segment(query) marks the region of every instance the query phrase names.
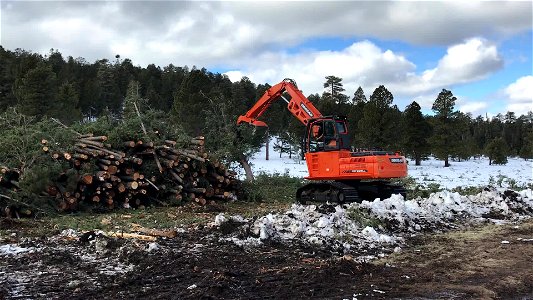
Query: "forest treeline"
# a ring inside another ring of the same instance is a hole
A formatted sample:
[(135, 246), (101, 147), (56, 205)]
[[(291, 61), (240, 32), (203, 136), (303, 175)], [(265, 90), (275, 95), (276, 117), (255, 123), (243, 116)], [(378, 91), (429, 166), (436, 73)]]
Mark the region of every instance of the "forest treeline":
[[(231, 162), (240, 162), (246, 169), (248, 159), (264, 142), (267, 135), (281, 137), (276, 149), (297, 154), (304, 127), (287, 112), (283, 101), (275, 102), (263, 118), (269, 126), (268, 131), (235, 125), (238, 115), (245, 113), (270, 86), (266, 84), (256, 83), (245, 77), (233, 83), (226, 75), (211, 72), (203, 68), (169, 65), (162, 67), (151, 64), (145, 68), (133, 65), (131, 60), (117, 55), (114, 61), (103, 59), (91, 63), (82, 58), (65, 57), (58, 51), (53, 49), (45, 56), (20, 49), (12, 51), (0, 47), (0, 113), (5, 113), (12, 108), (39, 121), (52, 117), (67, 125), (89, 124), (103, 115), (120, 123), (124, 115), (124, 103), (128, 95), (142, 102), (142, 112), (161, 111), (174, 124), (191, 136), (206, 135), (206, 147), (221, 158)], [(493, 163), (505, 163), (508, 156), (519, 156), (526, 159), (533, 158), (533, 112), (518, 117), (514, 112), (506, 112), (490, 118), (463, 113), (455, 108), (456, 98), (450, 90), (443, 89), (435, 98), (432, 108), (434, 115), (422, 115), (420, 105), (414, 101), (405, 108), (399, 108), (393, 102), (395, 96), (382, 84), (367, 96), (361, 87), (352, 95), (346, 95), (341, 78), (332, 75), (324, 78), (324, 93), (307, 95), (324, 115), (347, 115), (354, 148), (378, 148), (401, 151), (418, 163), (430, 155), (443, 159), (448, 166), (450, 160), (463, 160), (486, 154)]]

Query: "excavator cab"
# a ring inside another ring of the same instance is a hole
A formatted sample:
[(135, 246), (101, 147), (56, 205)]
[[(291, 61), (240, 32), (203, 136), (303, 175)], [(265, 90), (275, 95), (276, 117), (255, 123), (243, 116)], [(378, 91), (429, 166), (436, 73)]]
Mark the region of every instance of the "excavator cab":
[(304, 138), (302, 149), (306, 152), (313, 152), (336, 151), (343, 149), (346, 150), (350, 150), (350, 141), (347, 129), (345, 117), (331, 116), (333, 117), (325, 117), (310, 120), (307, 124), (307, 132)]

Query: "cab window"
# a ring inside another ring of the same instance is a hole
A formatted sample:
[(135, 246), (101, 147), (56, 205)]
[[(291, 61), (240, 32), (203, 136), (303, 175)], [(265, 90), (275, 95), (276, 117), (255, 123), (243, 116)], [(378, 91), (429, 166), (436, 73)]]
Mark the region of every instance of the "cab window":
[(339, 134), (345, 134), (346, 132), (346, 126), (344, 122), (336, 122), (337, 130)]

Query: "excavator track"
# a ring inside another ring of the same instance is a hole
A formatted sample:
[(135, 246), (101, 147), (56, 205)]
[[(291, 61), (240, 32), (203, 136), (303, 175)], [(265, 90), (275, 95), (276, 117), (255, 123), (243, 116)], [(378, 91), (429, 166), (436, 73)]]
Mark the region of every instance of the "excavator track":
[(309, 183), (297, 190), (296, 199), (299, 203), (305, 204), (308, 202), (334, 202), (341, 203), (360, 202), (364, 200), (373, 200), (377, 198), (384, 199), (391, 197), (394, 194), (399, 194), (406, 198), (406, 191), (402, 186), (391, 184), (390, 182), (382, 181), (322, 181)]

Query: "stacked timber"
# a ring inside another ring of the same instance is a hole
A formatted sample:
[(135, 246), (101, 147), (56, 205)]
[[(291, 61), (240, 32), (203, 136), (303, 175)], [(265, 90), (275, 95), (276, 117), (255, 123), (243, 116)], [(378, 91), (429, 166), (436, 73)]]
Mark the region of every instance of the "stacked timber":
[(137, 140), (124, 141), (120, 147), (113, 148), (107, 142), (107, 136), (79, 135), (70, 152), (55, 149), (45, 140), (41, 141), (45, 153), (55, 160), (68, 162), (70, 167), (48, 186), (44, 194), (52, 198), (58, 211), (74, 211), (89, 207), (99, 207), (109, 209), (121, 207), (132, 208), (151, 206), (166, 206), (175, 205), (185, 202), (193, 202), (203, 205), (211, 201), (219, 201), (235, 199), (240, 185), (234, 174), (221, 163), (210, 160), (204, 148), (204, 137), (192, 138), (185, 147), (178, 147), (176, 141), (166, 140), (157, 145), (152, 142)]

